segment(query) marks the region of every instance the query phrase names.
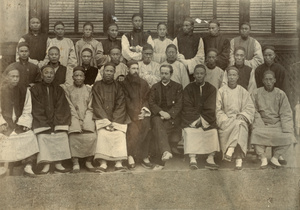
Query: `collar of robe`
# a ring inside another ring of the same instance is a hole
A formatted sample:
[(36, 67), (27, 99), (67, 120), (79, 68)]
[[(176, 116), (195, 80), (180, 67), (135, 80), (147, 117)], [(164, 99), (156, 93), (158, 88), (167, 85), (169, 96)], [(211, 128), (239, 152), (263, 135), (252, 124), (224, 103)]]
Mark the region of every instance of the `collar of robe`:
[(104, 78), (102, 79), (103, 83), (107, 84), (111, 84), (115, 81), (113, 80), (115, 79), (107, 80)]
[(117, 41), (117, 37), (115, 38), (114, 38), (109, 35), (108, 34), (108, 39), (113, 42)]
[(142, 27), (141, 29), (139, 29), (133, 28), (133, 32), (135, 33), (139, 33), (143, 31)]

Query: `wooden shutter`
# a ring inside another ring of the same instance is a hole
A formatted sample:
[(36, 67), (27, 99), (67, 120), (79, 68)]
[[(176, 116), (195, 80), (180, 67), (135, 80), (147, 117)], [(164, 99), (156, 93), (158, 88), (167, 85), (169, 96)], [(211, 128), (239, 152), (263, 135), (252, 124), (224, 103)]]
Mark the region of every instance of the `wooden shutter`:
[[(204, 20), (208, 22), (212, 19), (213, 19), (213, 1), (215, 0), (190, 0), (190, 16), (195, 19), (198, 18), (204, 21)], [(194, 25), (194, 32), (203, 33), (208, 31), (208, 23), (203, 22), (199, 23), (195, 22)]]
[(68, 32), (75, 32), (74, 16), (75, 6), (74, 0), (63, 0), (65, 1), (57, 0), (49, 0), (49, 30), (52, 31), (53, 31), (53, 27), (56, 21), (62, 21), (65, 25), (65, 31)]
[(139, 13), (140, 11), (140, 0), (115, 0), (115, 15), (119, 21), (115, 23), (117, 23), (119, 27), (119, 31), (124, 32), (128, 32), (132, 30), (132, 26), (131, 19), (133, 14), (135, 13)]
[(275, 3), (275, 33), (296, 33), (297, 23), (297, 0), (288, 0), (290, 1), (284, 0), (276, 0)]
[(168, 21), (168, 1), (166, 0), (158, 0), (160, 1), (154, 0), (144, 0), (143, 3), (143, 19), (144, 31), (148, 31), (155, 32), (157, 31), (157, 25), (159, 22), (163, 22), (167, 23)]
[(239, 31), (239, 0), (217, 0), (217, 20), (220, 22), (221, 26), (220, 28), (222, 33), (235, 33)]
[(94, 32), (96, 33), (103, 32), (103, 0), (78, 0), (78, 29), (80, 33), (82, 30), (83, 24), (88, 21), (92, 22), (94, 26)]
[(272, 12), (272, 0), (250, 0), (250, 15), (251, 31), (255, 33), (271, 33)]

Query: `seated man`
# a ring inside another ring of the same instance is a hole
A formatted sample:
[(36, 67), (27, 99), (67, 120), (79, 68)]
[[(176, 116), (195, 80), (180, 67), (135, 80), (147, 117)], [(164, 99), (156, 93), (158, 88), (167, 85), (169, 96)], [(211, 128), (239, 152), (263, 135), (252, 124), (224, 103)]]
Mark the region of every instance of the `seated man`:
[(65, 91), (67, 100), (68, 100), (71, 111), (71, 124), (69, 128), (69, 141), (72, 158), (73, 166), (73, 173), (80, 172), (80, 167), (78, 161), (79, 158), (86, 158), (85, 165), (88, 170), (94, 172), (95, 168), (93, 167), (92, 162), (95, 150), (96, 144), (95, 122), (92, 119), (93, 115), (93, 111), (91, 107), (92, 99), (92, 95), (91, 88), (85, 85), (84, 84), (84, 70), (80, 67), (75, 67), (73, 71), (73, 77), (74, 83), (72, 86), (68, 86)]
[(93, 98), (92, 104), (93, 112), (93, 119), (96, 120), (96, 127), (98, 135), (97, 143), (94, 160), (100, 160), (99, 172), (107, 172), (107, 161), (115, 161), (115, 171), (126, 171), (122, 164), (122, 160), (128, 159), (127, 158), (126, 137), (127, 125), (129, 121), (126, 110), (126, 106), (125, 97), (122, 88), (118, 82), (114, 80), (115, 66), (113, 63), (108, 63), (104, 65), (103, 78), (102, 80), (95, 82), (92, 90)]
[(291, 144), (295, 142), (292, 111), (287, 97), (285, 93), (278, 88), (274, 87), (276, 81), (274, 71), (269, 70), (264, 72), (264, 77), (263, 81), (264, 87), (259, 88), (254, 92), (252, 96), (256, 110), (255, 115), (251, 137), (251, 142), (255, 147), (256, 152), (259, 156), (261, 160), (261, 168), (263, 169), (267, 168), (268, 161), (265, 152), (267, 146), (273, 147), (273, 156), (270, 161), (270, 165), (275, 168), (282, 167), (279, 161), (279, 157), (284, 154)]
[(64, 90), (59, 86), (53, 84), (55, 73), (55, 71), (52, 66), (47, 65), (42, 68), (41, 72), (43, 81), (40, 83), (35, 85), (31, 88), (32, 102), (33, 128), (34, 132), (37, 136), (40, 152), (37, 158), (37, 163), (39, 164), (43, 163), (44, 166), (40, 174), (47, 174), (50, 169), (50, 163), (55, 163), (55, 172), (62, 173), (69, 172), (70, 170), (63, 167), (61, 161), (66, 159), (70, 159), (71, 157), (67, 132), (69, 127), (71, 116), (68, 102), (66, 99)]
[(152, 60), (153, 54), (153, 47), (149, 44), (147, 44), (143, 46), (142, 55), (142, 61), (140, 61), (138, 62), (139, 66), (139, 75), (142, 79), (146, 80), (150, 87), (156, 83), (160, 80), (159, 71), (159, 69), (160, 65)]
[[(32, 170), (33, 161), (36, 159), (34, 154), (39, 152), (36, 136), (34, 134), (31, 129), (32, 121), (32, 116), (31, 114), (32, 108), (30, 91), (28, 89), (18, 85), (20, 75), (18, 70), (12, 67), (8, 67), (2, 76), (2, 81), (0, 97), (0, 162), (13, 162), (23, 160), (26, 165), (24, 169), (24, 176), (34, 177), (36, 176)], [(1, 168), (5, 170), (0, 170), (0, 175), (6, 172), (6, 168)]]
[(239, 85), (237, 83), (239, 77), (238, 75), (239, 73), (236, 67), (231, 66), (227, 68), (228, 85), (224, 85), (224, 86), (220, 88), (217, 97), (217, 101), (216, 112), (217, 122), (221, 148), (223, 153), (223, 158), (228, 161), (231, 161), (232, 157), (236, 158), (236, 169), (241, 171), (242, 167), (242, 159), (246, 156), (248, 141), (248, 127), (253, 121), (255, 110), (254, 105), (251, 99), (249, 92), (245, 89)]
[(60, 56), (60, 51), (58, 47), (54, 46), (53, 46), (49, 48), (48, 53), (49, 62), (48, 65), (49, 65), (53, 68), (55, 72), (55, 76), (53, 82), (51, 82), (55, 85), (58, 85), (65, 84), (66, 80), (66, 77), (67, 69), (65, 66), (61, 65), (60, 60), (59, 62)]
[(177, 47), (173, 44), (171, 44), (167, 46), (165, 54), (167, 59), (166, 61), (161, 64), (164, 65), (171, 65), (173, 69), (173, 73), (171, 79), (172, 80), (182, 85), (184, 89), (190, 82), (188, 72), (186, 68), (183, 63), (179, 62), (177, 59)]
[(190, 159), (190, 168), (193, 170), (198, 169), (196, 158), (196, 154), (208, 154), (205, 167), (213, 170), (218, 168), (219, 166), (215, 164), (214, 160), (215, 152), (220, 151), (218, 136), (215, 111), (216, 111), (216, 88), (208, 82), (205, 82), (206, 71), (206, 67), (202, 64), (198, 64), (195, 68), (194, 73), (195, 82), (190, 83), (184, 90), (183, 95), (182, 122), (184, 142), (184, 153), (189, 155)]
[(17, 53), (19, 57), (19, 61), (11, 64), (9, 66), (18, 70), (19, 72), (19, 81), (18, 86), (29, 87), (27, 86), (32, 86), (36, 83), (41, 82), (41, 75), (40, 70), (38, 66), (30, 62), (29, 61), (30, 50), (29, 47), (28, 43), (24, 42), (20, 42), (18, 45), (17, 49)]
[(144, 80), (139, 77), (138, 72), (138, 62), (133, 60), (127, 62), (129, 70), (128, 74), (123, 82), (120, 83), (123, 89), (125, 96), (126, 106), (126, 110), (132, 122), (128, 126), (126, 135), (127, 139), (128, 163), (130, 169), (135, 167), (135, 161), (141, 161), (142, 166), (146, 168), (152, 168), (153, 166), (150, 162), (148, 158), (149, 142), (150, 138), (148, 136), (150, 129), (150, 117), (151, 113), (149, 109), (148, 98), (150, 93), (150, 89), (148, 83)]
[(211, 84), (218, 90), (222, 85), (224, 74), (224, 72), (220, 67), (216, 66), (218, 51), (218, 50), (214, 48), (211, 48), (207, 50), (206, 61), (206, 71), (205, 82), (209, 82)]
[(179, 84), (171, 80), (173, 69), (171, 65), (162, 65), (160, 68), (161, 81), (153, 85), (151, 89), (149, 101), (150, 109), (153, 115), (151, 120), (152, 130), (152, 134), (154, 137), (159, 155), (158, 165), (154, 167), (154, 170), (160, 170), (164, 168), (165, 163), (168, 159), (172, 158), (172, 153), (178, 153), (177, 149), (177, 145), (181, 138), (180, 119), (180, 115), (182, 107), (182, 85)]

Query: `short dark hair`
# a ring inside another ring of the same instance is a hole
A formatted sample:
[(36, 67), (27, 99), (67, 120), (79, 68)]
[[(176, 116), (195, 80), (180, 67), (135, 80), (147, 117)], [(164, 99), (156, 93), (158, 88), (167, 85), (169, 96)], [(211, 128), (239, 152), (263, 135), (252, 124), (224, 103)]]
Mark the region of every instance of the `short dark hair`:
[(186, 17), (183, 22), (187, 21), (191, 23), (192, 26), (194, 26), (194, 20), (190, 17)]
[(117, 24), (113, 22), (114, 23), (110, 23), (107, 27), (107, 31), (111, 26), (116, 26), (118, 30), (119, 28)]
[(105, 64), (103, 68), (104, 69), (106, 68), (104, 67), (111, 66), (115, 69), (114, 70), (116, 69), (116, 65), (114, 63), (110, 62), (109, 62)]
[(178, 51), (176, 45), (172, 44), (169, 44), (166, 48), (166, 53), (169, 48), (173, 48), (177, 51), (176, 52)]
[(26, 42), (22, 42), (18, 43), (17, 49), (19, 49), (21, 47), (26, 46), (28, 49), (29, 51), (29, 44)]
[(136, 17), (140, 17), (143, 21), (143, 18), (141, 14), (137, 13), (136, 13), (132, 15), (132, 20)]
[(85, 26), (89, 26), (88, 25), (92, 27), (92, 30), (94, 30), (94, 26), (93, 23), (88, 21), (89, 22), (85, 22), (83, 25), (83, 29)]
[(173, 70), (174, 71), (172, 66), (168, 64), (164, 64), (160, 66), (160, 72), (162, 68), (165, 67), (169, 68), (170, 72), (170, 74), (173, 74)]
[(53, 46), (49, 48), (48, 51), (48, 52), (53, 49), (56, 49), (60, 54), (60, 50), (57, 46)]
[(218, 50), (215, 48), (210, 48), (207, 50), (207, 54), (210, 52), (216, 52), (214, 53), (218, 54)]
[(205, 65), (201, 64), (197, 64), (194, 69), (194, 73), (197, 68), (201, 68), (205, 70), (206, 73), (206, 69)]
[(138, 66), (138, 62), (134, 60), (130, 60), (127, 62), (127, 66), (129, 69), (132, 65), (137, 64)]
[(220, 23), (217, 19), (213, 19), (209, 21), (209, 24), (213, 23), (217, 24), (218, 27), (220, 27)]
[(43, 72), (44, 69), (49, 68), (53, 69), (54, 71), (54, 68), (50, 65), (46, 65), (41, 68), (41, 72)]
[(88, 48), (84, 48), (81, 52), (81, 54), (86, 51), (90, 52), (93, 57), (93, 53), (92, 49), (91, 49), (87, 47)]
[(143, 50), (141, 51), (149, 50), (149, 49), (153, 51), (154, 50), (152, 46), (153, 45), (151, 45), (147, 43), (144, 45), (143, 46)]
[(64, 23), (61, 21), (57, 21), (56, 23), (55, 21), (54, 28), (58, 25), (61, 25), (65, 27)]
[(244, 47), (240, 46), (236, 47), (234, 50), (234, 54), (239, 50), (245, 51), (243, 52), (246, 53), (246, 49)]
[(248, 22), (242, 22), (240, 25), (240, 30), (243, 25), (248, 25), (251, 30), (251, 24)]
[(276, 79), (275, 74), (273, 71), (269, 70), (265, 71), (263, 74), (263, 78), (265, 78), (265, 75), (270, 74)]
[(157, 25), (157, 29), (160, 25), (165, 25), (167, 28), (167, 23), (163, 22), (159, 22)]

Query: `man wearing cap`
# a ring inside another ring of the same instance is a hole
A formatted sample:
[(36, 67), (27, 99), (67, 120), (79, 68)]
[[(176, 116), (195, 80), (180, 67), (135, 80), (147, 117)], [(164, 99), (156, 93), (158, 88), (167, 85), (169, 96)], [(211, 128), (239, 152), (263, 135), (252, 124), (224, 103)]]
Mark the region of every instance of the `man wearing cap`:
[(214, 19), (209, 22), (208, 30), (209, 34), (205, 37), (203, 38), (205, 54), (207, 54), (208, 49), (213, 48), (217, 49), (218, 50), (217, 61), (217, 66), (224, 70), (225, 70), (229, 63), (230, 45), (230, 43), (228, 39), (221, 34), (220, 33), (220, 23), (215, 19)]
[(86, 168), (90, 171), (96, 171), (92, 164), (93, 158), (95, 152), (96, 144), (96, 140), (95, 123), (93, 119), (93, 110), (91, 106), (92, 100), (92, 92), (91, 87), (84, 85), (85, 76), (85, 72), (83, 68), (79, 67), (80, 68), (74, 68), (73, 75), (74, 84), (69, 86), (65, 89), (66, 95), (67, 100), (68, 100), (71, 112), (71, 123), (68, 130), (69, 136), (69, 142), (73, 165), (73, 172), (79, 172), (80, 168), (78, 160), (80, 158), (85, 158), (85, 164)]
[[(30, 19), (29, 28), (29, 33), (25, 34), (19, 41), (19, 43), (22, 42), (27, 42), (29, 46), (31, 52), (28, 61), (34, 64), (39, 66), (40, 69), (45, 64), (44, 60), (46, 55), (47, 47), (48, 47), (50, 43), (50, 39), (49, 39), (47, 34), (43, 33), (41, 33), (41, 21), (37, 18), (35, 17)], [(19, 59), (18, 49), (16, 55), (16, 60), (18, 63)]]
[[(64, 37), (65, 31), (65, 26), (63, 22), (61, 21), (57, 21), (54, 25), (54, 32), (56, 36), (55, 38), (51, 39), (49, 44), (48, 51), (49, 53), (49, 49), (53, 46), (55, 46), (59, 49), (60, 53), (59, 61), (61, 65), (65, 66), (67, 68), (66, 75), (66, 84), (71, 85), (73, 84), (72, 76), (73, 74), (73, 68), (77, 66), (77, 58), (73, 41), (71, 39), (67, 38)], [(47, 54), (46, 59), (50, 60), (49, 59), (49, 54)]]
[(141, 14), (133, 14), (132, 19), (133, 30), (130, 32), (123, 35), (121, 39), (122, 49), (122, 53), (123, 57), (127, 60), (134, 60), (139, 61), (143, 58), (142, 57), (143, 46), (147, 43), (154, 47), (154, 43), (150, 34), (143, 32), (143, 18)]
[(107, 172), (107, 161), (115, 161), (115, 171), (126, 171), (122, 164), (122, 161), (127, 159), (126, 135), (127, 125), (130, 121), (130, 120), (127, 114), (125, 97), (122, 88), (118, 82), (114, 80), (115, 66), (113, 63), (104, 64), (103, 79), (95, 83), (92, 89), (93, 101), (92, 99), (93, 119), (95, 120), (98, 137), (97, 138), (97, 144), (94, 159), (100, 162), (99, 172)]
[(18, 85), (20, 86), (27, 87), (32, 86), (37, 83), (42, 81), (41, 80), (41, 75), (40, 70), (38, 66), (30, 62), (29, 61), (30, 49), (28, 43), (24, 42), (20, 42), (17, 48), (18, 48), (17, 52), (19, 57), (19, 61), (11, 64), (9, 66), (10, 68), (14, 68), (18, 70), (19, 72), (19, 81)]
[(219, 137), (224, 160), (231, 161), (233, 157), (236, 159), (236, 163), (235, 168), (238, 170), (242, 169), (242, 159), (246, 156), (248, 141), (248, 127), (253, 121), (255, 110), (252, 100), (248, 91), (239, 85), (237, 83), (239, 76), (239, 72), (237, 68), (233, 66), (226, 68), (228, 80), (228, 84), (220, 88), (217, 97), (216, 113)]
[(286, 70), (285, 69), (283, 66), (277, 63), (275, 63), (275, 59), (276, 55), (275, 52), (275, 48), (272, 46), (265, 46), (263, 49), (263, 51), (264, 63), (257, 67), (255, 71), (255, 78), (257, 86), (257, 88), (263, 87), (264, 86), (263, 84), (264, 72), (268, 70), (270, 70), (274, 72), (276, 81), (275, 83), (275, 87), (276, 87), (284, 91), (285, 91), (284, 85), (285, 75)]
[(190, 82), (189, 77), (186, 67), (185, 68), (184, 64), (177, 60), (177, 47), (173, 44), (169, 44), (171, 45), (168, 45), (165, 52), (167, 60), (160, 65), (171, 65), (173, 68), (173, 73), (171, 79), (172, 80), (182, 85), (184, 89)]
[(150, 119), (151, 113), (149, 109), (148, 99), (150, 92), (150, 88), (148, 84), (144, 79), (140, 78), (138, 74), (139, 70), (137, 61), (132, 60), (127, 62), (128, 70), (128, 74), (124, 80), (124, 81), (120, 83), (123, 89), (125, 97), (126, 105), (126, 110), (132, 122), (128, 126), (126, 136), (127, 140), (128, 164), (130, 168), (135, 168), (135, 161), (141, 162), (142, 166), (146, 168), (152, 168), (153, 166), (150, 162), (148, 157), (149, 145), (149, 139), (148, 134), (150, 130)]
[[(31, 129), (32, 125), (32, 108), (31, 95), (29, 89), (23, 87), (18, 84), (20, 76), (19, 72), (16, 68), (8, 67), (2, 75), (2, 83), (0, 89), (0, 163), (14, 162), (23, 160), (26, 165), (24, 169), (24, 176), (34, 177), (36, 176), (32, 170), (32, 165), (36, 158), (34, 154), (38, 153), (39, 150), (36, 137)], [(6, 168), (0, 167), (0, 174), (6, 171)]]
[(159, 70), (160, 65), (152, 60), (153, 56), (153, 49), (152, 45), (148, 44), (146, 44), (143, 46), (142, 55), (142, 61), (140, 61), (138, 62), (139, 68), (139, 75), (142, 79), (146, 80), (150, 87), (153, 87), (151, 86), (159, 81), (160, 81)]
[(202, 38), (198, 35), (193, 33), (194, 27), (194, 22), (192, 18), (188, 17), (184, 19), (183, 24), (182, 30), (173, 41), (174, 44), (177, 48), (179, 53), (178, 58), (178, 60), (184, 64), (188, 71), (190, 81), (194, 80), (193, 76), (193, 72), (196, 65), (199, 64), (204, 64), (205, 55), (204, 54), (204, 46)]
[(243, 22), (240, 26), (239, 30), (240, 32), (240, 36), (233, 38), (230, 42), (230, 65), (234, 65), (235, 61), (235, 49), (238, 47), (243, 47), (245, 50), (245, 58), (244, 63), (245, 65), (250, 67), (253, 69), (255, 69), (264, 62), (262, 53), (262, 49), (260, 43), (255, 39), (250, 36), (251, 28), (251, 26), (249, 22)]
[(255, 147), (255, 151), (259, 156), (261, 160), (261, 168), (263, 169), (267, 168), (268, 163), (267, 158), (265, 152), (268, 146), (272, 147), (273, 151), (273, 156), (270, 161), (270, 165), (275, 168), (280, 168), (282, 165), (279, 163), (284, 159), (279, 159), (287, 150), (292, 143), (296, 142), (294, 135), (294, 131), (293, 118), (292, 111), (288, 99), (286, 95), (283, 91), (278, 88), (274, 87), (275, 82), (276, 84), (275, 72), (268, 70), (263, 73), (264, 75), (263, 81), (264, 87), (259, 88), (253, 93), (252, 98), (256, 109), (255, 114), (252, 133), (251, 134), (251, 142)]

